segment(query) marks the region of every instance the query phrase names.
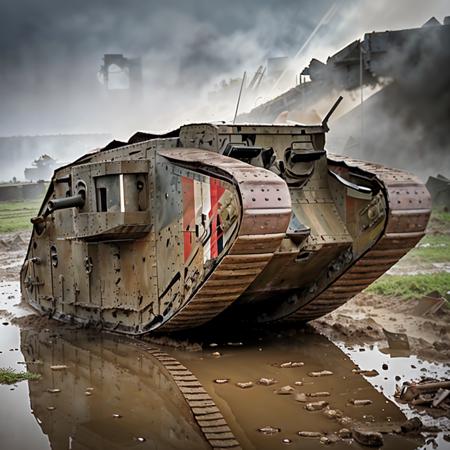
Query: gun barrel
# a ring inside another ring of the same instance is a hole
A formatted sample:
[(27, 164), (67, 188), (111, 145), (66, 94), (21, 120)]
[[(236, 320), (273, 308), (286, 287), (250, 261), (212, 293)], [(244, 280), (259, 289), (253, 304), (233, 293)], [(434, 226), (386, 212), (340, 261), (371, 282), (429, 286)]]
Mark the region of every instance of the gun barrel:
[(78, 195), (50, 200), (48, 203), (48, 210), (51, 212), (61, 209), (65, 209), (75, 207), (83, 207), (85, 202), (84, 196), (80, 194)]

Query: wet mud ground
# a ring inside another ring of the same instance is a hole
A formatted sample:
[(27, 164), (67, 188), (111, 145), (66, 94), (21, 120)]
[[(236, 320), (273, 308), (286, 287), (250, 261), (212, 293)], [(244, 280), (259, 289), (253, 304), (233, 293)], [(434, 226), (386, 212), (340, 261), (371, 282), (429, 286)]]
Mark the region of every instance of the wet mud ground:
[[(230, 442), (237, 441), (243, 449), (318, 448), (330, 443), (330, 448), (366, 448), (340, 432), (356, 425), (383, 432), (384, 449), (449, 448), (450, 419), (447, 412), (433, 418), (427, 410), (415, 409), (394, 397), (396, 385), (426, 376), (437, 379), (450, 378), (449, 349), (449, 316), (442, 314), (425, 318), (416, 316), (394, 299), (362, 294), (337, 311), (305, 328), (276, 327), (248, 330), (235, 329), (223, 331), (213, 328), (173, 339), (158, 337), (144, 341), (63, 325), (36, 315), (20, 302), (18, 273), (25, 249), (26, 235), (8, 235), (4, 240), (4, 251), (0, 251), (0, 366), (40, 373), (40, 380), (0, 386), (0, 448), (9, 450), (36, 449), (194, 449), (211, 448), (194, 414), (171, 374), (150, 350), (159, 349), (186, 367), (200, 383), (222, 415), (215, 425), (225, 424), (231, 431)], [(411, 351), (401, 352), (390, 349), (383, 333), (383, 327), (395, 332), (406, 332), (410, 337)], [(434, 427), (420, 434), (399, 432), (399, 424), (418, 416), (426, 426)], [(326, 402), (320, 410), (308, 411), (307, 403)], [(317, 437), (301, 437), (298, 432), (319, 432)], [(325, 370), (332, 373), (318, 378), (310, 373)], [(275, 382), (269, 385), (259, 384), (261, 378), (271, 379)], [(354, 372), (357, 368), (373, 372), (366, 375)], [(367, 401), (365, 405), (354, 406), (355, 399)], [(58, 371), (53, 367), (66, 366)]]

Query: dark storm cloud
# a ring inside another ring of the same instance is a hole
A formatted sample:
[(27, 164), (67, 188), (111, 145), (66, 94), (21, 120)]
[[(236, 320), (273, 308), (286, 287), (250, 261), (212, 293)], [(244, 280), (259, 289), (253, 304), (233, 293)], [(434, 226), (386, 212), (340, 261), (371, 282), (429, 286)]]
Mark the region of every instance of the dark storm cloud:
[[(188, 89), (203, 89), (222, 77), (240, 75), (245, 67), (251, 68), (271, 54), (282, 55), (294, 51), (330, 4), (330, 0), (283, 0), (219, 1), (209, 0), (159, 1), (79, 0), (75, 2), (55, 0), (7, 2), (3, 0), (0, 22), (0, 97), (2, 101), (0, 112), (0, 134), (67, 131), (97, 125), (92, 113), (98, 118), (105, 112), (96, 109), (95, 102), (101, 102), (102, 93), (96, 76), (103, 54), (110, 52), (143, 57), (147, 89), (153, 100), (159, 100), (163, 90), (182, 95), (180, 100), (185, 101), (183, 94)], [(98, 119), (98, 126), (103, 130), (107, 124)], [(87, 124), (82, 124), (82, 117), (90, 117)]]
[[(332, 21), (324, 26), (296, 64), (301, 71), (312, 56), (323, 59), (366, 31), (403, 26), (418, 26), (434, 12), (423, 12), (440, 0), (430, 0), (424, 9), (418, 0), (383, 1), (357, 0), (206, 0), (76, 0), (0, 0), (0, 135), (91, 132), (107, 132), (122, 138), (137, 129), (158, 130), (167, 129), (189, 120), (229, 119), (229, 115), (212, 117), (206, 95), (220, 79), (241, 76), (245, 69), (250, 74), (270, 56), (294, 55), (326, 12), (337, 2), (338, 10)], [(143, 56), (144, 89), (140, 105), (107, 94), (96, 77), (104, 53), (122, 53), (127, 56)], [(231, 111), (236, 100), (230, 97)]]

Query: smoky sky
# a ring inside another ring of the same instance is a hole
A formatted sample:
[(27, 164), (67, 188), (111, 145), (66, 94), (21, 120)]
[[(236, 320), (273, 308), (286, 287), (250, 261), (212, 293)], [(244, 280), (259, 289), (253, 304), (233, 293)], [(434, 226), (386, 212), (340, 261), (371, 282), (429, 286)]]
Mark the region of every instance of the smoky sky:
[[(441, 173), (448, 176), (450, 168), (450, 137), (448, 127), (450, 123), (450, 50), (450, 27), (431, 26), (425, 27), (406, 38), (400, 47), (392, 47), (384, 55), (373, 74), (390, 79), (376, 94), (367, 99), (363, 107), (359, 105), (334, 123), (328, 137), (330, 145), (336, 151), (371, 160), (412, 171), (424, 180), (430, 175)], [(357, 145), (349, 146), (350, 141), (356, 141)]]
[[(312, 56), (324, 58), (354, 39), (360, 38), (363, 32), (400, 26), (420, 26), (431, 14), (442, 15), (446, 0), (431, 0), (425, 5), (419, 0), (382, 1), (356, 0), (178, 0), (76, 0), (24, 0), (14, 1), (0, 0), (0, 135), (20, 135), (103, 132), (122, 139), (137, 129), (157, 131), (167, 130), (184, 122), (199, 120), (229, 120), (229, 116), (222, 117), (208, 100), (207, 94), (220, 80), (241, 76), (245, 69), (250, 74), (270, 56), (294, 55), (332, 4), (337, 4), (337, 12), (332, 21), (324, 25), (304, 54), (298, 68), (307, 64)], [(104, 53), (122, 53), (127, 57), (141, 56), (143, 61), (144, 90), (139, 102), (106, 92), (97, 77)], [(231, 111), (236, 101), (234, 97), (230, 99)]]
[[(73, 2), (56, 0), (8, 2), (2, 0), (2, 12), (0, 17), (0, 96), (2, 100), (0, 134), (84, 131), (85, 127), (92, 131), (109, 131), (107, 120), (100, 119), (111, 111), (103, 111), (97, 106), (101, 99), (101, 87), (96, 76), (104, 53), (122, 53), (127, 56), (143, 56), (144, 80), (149, 89), (148, 103), (160, 103), (163, 98), (176, 104), (173, 93), (179, 95), (180, 103), (185, 102), (185, 91), (199, 91), (221, 77), (241, 75), (246, 62), (251, 66), (271, 55), (277, 56), (287, 54), (304, 39), (331, 2), (324, 0), (309, 1), (287, 0), (280, 3), (272, 0), (232, 1), (223, 2), (211, 0), (159, 1), (137, 0), (128, 1), (84, 0)], [(96, 123), (82, 123), (87, 116)]]

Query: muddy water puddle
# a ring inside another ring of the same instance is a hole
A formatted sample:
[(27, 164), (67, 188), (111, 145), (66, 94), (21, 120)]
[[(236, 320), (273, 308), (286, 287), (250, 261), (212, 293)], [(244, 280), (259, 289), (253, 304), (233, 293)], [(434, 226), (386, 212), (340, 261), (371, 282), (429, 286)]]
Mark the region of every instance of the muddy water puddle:
[[(146, 349), (152, 344), (142, 343), (108, 334), (55, 325), (40, 319), (30, 320), (23, 308), (15, 306), (20, 298), (17, 282), (0, 283), (0, 323), (8, 323), (0, 326), (0, 366), (41, 373), (41, 380), (0, 386), (0, 448), (9, 450), (36, 449), (172, 449), (200, 449), (209, 447), (185, 399), (169, 373)], [(242, 448), (256, 449), (299, 448), (313, 449), (323, 447), (318, 438), (300, 437), (298, 431), (315, 431), (332, 434), (345, 427), (336, 417), (329, 417), (323, 410), (307, 411), (306, 403), (328, 402), (327, 411), (339, 411), (342, 416), (358, 422), (381, 423), (386, 427), (404, 421), (411, 413), (407, 406), (398, 407), (393, 397), (392, 383), (398, 370), (407, 378), (416, 376), (404, 366), (400, 371), (395, 365), (400, 359), (390, 357), (375, 348), (367, 348), (363, 353), (356, 348), (350, 350), (342, 344), (335, 345), (322, 335), (300, 332), (273, 332), (236, 334), (225, 339), (211, 332), (201, 351), (191, 352), (158, 346), (181, 363), (194, 374), (214, 401)], [(402, 435), (384, 434), (384, 448), (414, 449), (423, 446), (423, 440)], [(357, 364), (364, 368), (377, 368), (380, 376), (368, 379), (352, 372)], [(364, 448), (350, 439), (333, 442), (332, 448)], [(284, 395), (273, 392), (289, 385), (294, 391)], [(268, 386), (257, 383), (262, 378), (273, 379), (277, 382)], [(353, 406), (351, 400), (370, 400), (366, 406)], [(313, 377), (308, 374), (325, 370), (333, 373), (325, 376)], [(415, 361), (419, 377), (423, 362), (406, 357), (407, 362)], [(385, 359), (390, 364), (387, 373), (378, 370)], [(449, 369), (442, 365), (433, 366), (438, 375)], [(242, 388), (235, 383), (250, 383), (252, 387)], [(288, 362), (301, 363), (290, 367), (280, 366)], [(323, 393), (317, 398), (307, 394)], [(220, 385), (215, 380), (229, 380)], [(440, 435), (439, 443), (445, 444)], [(260, 432), (265, 427), (267, 434)]]
[(397, 405), (407, 418), (419, 417), (425, 426), (436, 426), (441, 429), (434, 441), (419, 447), (423, 449), (450, 448), (450, 443), (444, 439), (444, 435), (450, 432), (450, 419), (446, 417), (433, 417), (423, 410), (412, 409), (410, 405), (399, 402), (395, 399), (396, 386), (401, 386), (405, 381), (418, 380), (424, 377), (435, 379), (450, 379), (450, 363), (431, 362), (403, 350), (393, 350), (379, 345), (361, 346), (349, 346), (341, 341), (335, 344), (362, 370), (371, 370), (375, 367), (379, 375), (364, 377), (375, 389)]
[[(289, 336), (268, 336), (256, 342), (243, 341), (243, 345), (237, 345), (238, 342), (210, 347), (201, 353), (174, 352), (177, 358), (196, 375), (216, 402), (239, 440), (245, 448), (285, 448), (290, 445), (295, 448), (324, 448), (319, 438), (299, 437), (298, 432), (318, 432), (329, 435), (349, 426), (346, 421), (392, 424), (405, 421), (404, 416), (396, 406), (359, 375), (352, 373), (355, 366), (351, 359), (323, 336), (300, 333)], [(416, 448), (421, 444), (417, 440), (393, 435), (386, 435), (383, 448)], [(327, 402), (329, 406), (317, 411), (307, 411), (307, 403)], [(336, 449), (360, 446), (349, 440), (342, 440), (332, 444)], [(336, 411), (344, 418), (343, 422), (327, 415), (326, 411)], [(275, 383), (268, 386), (258, 382), (261, 378), (272, 379)], [(350, 403), (354, 400), (367, 400), (368, 405), (356, 406)], [(257, 430), (266, 428), (281, 430), (270, 434), (265, 434)], [(329, 371), (329, 376), (311, 376), (312, 372)], [(290, 394), (278, 393), (287, 385), (294, 389)], [(252, 387), (242, 388), (237, 384), (253, 382)], [(226, 383), (218, 383), (214, 381), (230, 380)]]

